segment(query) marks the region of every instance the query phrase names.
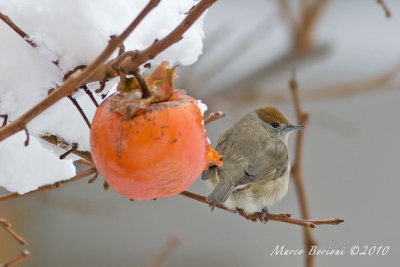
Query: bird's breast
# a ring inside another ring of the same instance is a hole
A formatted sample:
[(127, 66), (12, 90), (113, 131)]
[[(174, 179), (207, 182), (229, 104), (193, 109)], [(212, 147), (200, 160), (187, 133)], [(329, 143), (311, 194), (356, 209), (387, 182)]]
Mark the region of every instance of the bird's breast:
[(271, 206), (283, 198), (286, 194), (288, 190), (289, 179), (290, 171), (290, 163), (288, 163), (288, 167), (282, 176), (268, 181), (261, 181), (239, 188), (233, 192), (224, 204), (227, 208), (234, 209), (239, 208), (243, 210), (248, 214), (252, 214), (256, 212), (260, 212), (263, 208), (267, 208)]

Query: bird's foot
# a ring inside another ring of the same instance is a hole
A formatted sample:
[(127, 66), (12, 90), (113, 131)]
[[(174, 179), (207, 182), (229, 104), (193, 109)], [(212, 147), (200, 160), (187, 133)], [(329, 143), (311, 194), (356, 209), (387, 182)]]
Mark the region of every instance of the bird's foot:
[(212, 212), (213, 212), (216, 205), (216, 203), (212, 202), (209, 203), (209, 207), (210, 207)]
[(269, 213), (268, 209), (267, 208), (263, 208), (260, 213), (260, 221), (265, 224), (267, 221), (268, 223), (268, 219), (266, 218)]

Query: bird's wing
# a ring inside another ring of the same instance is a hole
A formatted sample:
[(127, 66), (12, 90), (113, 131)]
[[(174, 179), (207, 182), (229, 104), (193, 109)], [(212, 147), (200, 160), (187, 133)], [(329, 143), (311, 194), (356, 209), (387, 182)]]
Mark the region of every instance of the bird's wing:
[[(219, 154), (223, 156), (225, 154), (225, 150), (227, 145), (227, 142), (230, 136), (232, 135), (233, 129), (231, 128), (219, 138), (217, 146), (216, 145), (215, 149), (218, 153)], [(209, 179), (212, 172), (217, 166), (216, 166), (212, 163), (210, 163), (209, 168), (202, 173), (202, 180), (207, 180)]]
[(288, 154), (286, 145), (279, 139), (274, 137), (270, 137), (264, 141), (262, 145), (253, 155), (249, 162), (249, 164), (245, 167), (243, 176), (238, 179), (235, 183), (236, 187), (237, 186), (253, 183), (263, 180), (271, 180), (278, 177), (282, 176), (286, 170), (288, 162)]

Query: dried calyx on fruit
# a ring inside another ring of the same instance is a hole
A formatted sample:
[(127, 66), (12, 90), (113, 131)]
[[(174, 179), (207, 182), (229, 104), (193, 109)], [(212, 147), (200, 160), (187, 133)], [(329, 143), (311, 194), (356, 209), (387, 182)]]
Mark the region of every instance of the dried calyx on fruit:
[(164, 61), (151, 75), (140, 83), (138, 79), (134, 77), (128, 78), (121, 76), (121, 81), (118, 85), (118, 94), (113, 95), (110, 99), (112, 108), (123, 115), (125, 119), (131, 119), (135, 113), (135, 112), (148, 106), (151, 104), (168, 100), (174, 92), (173, 81), (177, 76), (173, 68), (170, 68), (168, 62)]
[[(118, 92), (107, 99), (99, 106), (94, 117), (91, 130), (91, 150), (95, 164), (108, 183), (119, 193), (131, 199), (151, 199), (171, 196), (181, 192), (191, 185), (194, 181), (211, 162), (217, 165), (221, 165), (220, 156), (210, 147), (204, 128), (202, 115), (195, 99), (185, 94), (184, 90), (176, 90), (173, 85), (173, 80), (176, 76), (174, 68), (170, 68), (167, 62), (163, 62), (147, 79), (123, 78), (118, 87)], [(143, 98), (143, 85), (148, 88), (147, 97)]]

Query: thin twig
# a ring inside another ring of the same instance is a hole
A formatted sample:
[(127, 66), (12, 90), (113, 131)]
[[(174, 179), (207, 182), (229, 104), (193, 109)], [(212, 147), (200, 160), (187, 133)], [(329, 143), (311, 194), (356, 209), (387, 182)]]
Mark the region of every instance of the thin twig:
[(91, 124), (89, 120), (81, 107), (75, 98), (74, 99), (71, 95), (69, 96), (68, 97), (68, 98), (73, 104), (77, 109), (87, 125), (89, 129), (91, 128)]
[(27, 112), (6, 126), (0, 129), (0, 141), (24, 129), (25, 125), (33, 119), (62, 98), (71, 94), (76, 89), (88, 82), (88, 78), (99, 69), (102, 65), (131, 33), (150, 11), (157, 6), (160, 0), (151, 0), (133, 21), (124, 31), (123, 33), (114, 39), (109, 41), (109, 43), (103, 51), (90, 65), (75, 76), (73, 75), (67, 79), (64, 83), (51, 93), (44, 99)]
[(104, 79), (99, 82), (100, 83), (100, 87), (94, 91), (97, 93), (101, 93), (104, 89), (106, 84), (107, 79)]
[[(63, 79), (64, 81), (72, 75), (76, 73), (78, 71), (80, 71), (86, 68), (88, 66), (86, 65), (78, 65), (73, 69), (65, 74)], [(99, 106), (95, 98), (94, 97), (92, 92), (88, 89), (86, 85), (84, 85), (81, 87), (89, 97), (96, 107), (98, 107)]]
[(50, 189), (54, 189), (57, 188), (62, 185), (75, 181), (79, 179), (84, 178), (98, 171), (94, 167), (89, 169), (88, 169), (78, 173), (73, 177), (67, 180), (57, 182), (53, 184), (49, 185), (42, 186), (35, 190), (24, 194), (12, 193), (6, 195), (0, 196), (0, 202), (3, 201), (15, 198), (17, 198), (29, 195), (35, 193), (39, 191)]
[(96, 172), (94, 176), (88, 180), (88, 183), (93, 183), (97, 178), (99, 174), (99, 172)]
[[(119, 47), (118, 54), (118, 56), (123, 55), (121, 54), (125, 52), (125, 47), (123, 43), (121, 43)], [(110, 39), (114, 39), (118, 36), (116, 35), (112, 35), (111, 34)]]
[(225, 114), (221, 111), (217, 111), (219, 112), (214, 112), (208, 115), (208, 117), (204, 119), (204, 124), (206, 125), (225, 116)]
[(2, 115), (0, 115), (0, 118), (4, 119), (3, 120), (2, 126), (0, 126), (0, 128), (5, 126), (7, 123), (8, 119), (8, 115), (6, 114)]
[(161, 249), (154, 257), (150, 262), (146, 264), (146, 267), (158, 267), (162, 265), (162, 264), (171, 253), (178, 247), (181, 242), (180, 238), (176, 235), (172, 235), (174, 236), (169, 237)]
[(4, 219), (2, 218), (0, 218), (0, 226), (2, 226), (16, 241), (22, 245), (24, 245), (28, 243), (18, 234), (11, 228), (11, 224)]
[(25, 32), (14, 23), (12, 21), (9, 17), (0, 12), (0, 19), (2, 20), (13, 30), (26, 41), (29, 45), (33, 47), (37, 47), (37, 46), (30, 38)]
[(29, 250), (25, 249), (20, 253), (20, 255), (6, 263), (2, 264), (0, 264), (0, 267), (8, 267), (13, 265), (20, 261), (25, 259), (31, 254)]
[(386, 4), (384, 0), (377, 0), (378, 3), (383, 9), (387, 18), (390, 18), (391, 17), (391, 13), (390, 10)]
[(74, 162), (74, 163), (78, 163), (89, 167), (95, 167), (93, 163), (83, 159), (79, 159), (75, 161)]
[[(53, 135), (49, 135), (51, 136), (43, 136), (40, 138), (44, 140), (47, 142), (60, 147), (66, 150), (69, 150), (71, 147), (71, 145), (57, 137)], [(70, 153), (72, 153), (89, 162), (94, 166), (93, 160), (90, 153), (88, 152), (76, 150), (74, 150)]]
[(78, 145), (79, 144), (76, 143), (72, 144), (72, 148), (67, 151), (61, 155), (60, 154), (59, 159), (63, 160), (64, 159), (70, 154), (74, 152), (77, 149)]
[(25, 146), (28, 146), (29, 145), (29, 141), (30, 137), (29, 133), (26, 127), (24, 127), (24, 131), (26, 135), (26, 139), (24, 143)]
[(89, 97), (95, 106), (97, 108), (99, 105), (93, 94), (88, 88), (85, 84), (83, 87), (82, 85), (82, 88)]
[(104, 180), (103, 187), (104, 191), (107, 191), (109, 188), (109, 184), (105, 181)]
[[(298, 196), (302, 219), (307, 220), (310, 218), (308, 204), (302, 176), (302, 152), (304, 136), (305, 131), (303, 130), (297, 132), (296, 139), (295, 155), (294, 159), (293, 168), (291, 173), (295, 184), (295, 188)], [(293, 96), (293, 100), (295, 111), (297, 118), (297, 124), (305, 126), (307, 123), (309, 117), (308, 113), (302, 111), (298, 89), (298, 84), (295, 76), (295, 72), (293, 70), (292, 76), (289, 82), (289, 87), (291, 91)], [(305, 228), (303, 234), (304, 232), (304, 242), (305, 250), (308, 251), (316, 244), (309, 229)], [(315, 256), (310, 254), (305, 254), (305, 266), (310, 267), (314, 266)]]
[(87, 65), (79, 65), (77, 66), (71, 70), (66, 73), (63, 78), (64, 81), (70, 77), (71, 76), (75, 74), (75, 76), (78, 71), (81, 71), (87, 67)]
[[(267, 220), (278, 221), (302, 226), (306, 228), (315, 228), (317, 224), (319, 225), (326, 224), (335, 225), (339, 224), (344, 221), (340, 219), (320, 220), (316, 221), (308, 220), (304, 220), (291, 218), (291, 215), (282, 213), (280, 214), (272, 214), (268, 213), (264, 219)], [(215, 207), (237, 214), (248, 220), (255, 222), (261, 219), (261, 213), (256, 213), (249, 215), (245, 214), (242, 210), (231, 210), (225, 207), (221, 204), (216, 204)], [(205, 197), (188, 191), (184, 191), (180, 193), (183, 197), (184, 196), (205, 204), (212, 205), (206, 199)]]

